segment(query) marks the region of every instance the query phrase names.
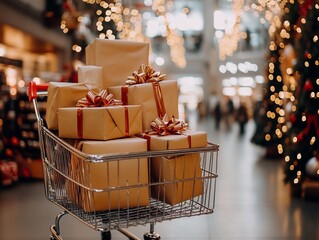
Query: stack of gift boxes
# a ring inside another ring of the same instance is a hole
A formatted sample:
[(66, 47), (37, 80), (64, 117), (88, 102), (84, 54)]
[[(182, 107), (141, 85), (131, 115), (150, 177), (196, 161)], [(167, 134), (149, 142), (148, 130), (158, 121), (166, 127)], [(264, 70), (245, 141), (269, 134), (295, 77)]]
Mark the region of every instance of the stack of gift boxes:
[[(78, 69), (79, 83), (49, 83), (46, 119), (49, 129), (58, 131), (59, 137), (66, 139), (77, 139), (76, 148), (87, 154), (111, 154), (178, 149), (206, 147), (207, 143), (207, 136), (205, 132), (186, 130), (186, 124), (178, 120), (178, 89), (177, 82), (173, 80), (165, 80), (165, 76), (155, 71), (148, 65), (149, 51), (149, 45), (145, 43), (117, 40), (107, 40), (95, 39), (86, 49), (86, 65)], [(173, 205), (203, 194), (203, 184), (201, 180), (183, 182), (182, 179), (197, 179), (202, 177), (199, 154), (186, 154), (181, 156), (170, 157), (144, 158), (123, 160), (112, 162), (89, 163), (73, 157), (71, 165), (71, 174), (74, 179), (89, 188), (100, 189), (119, 187), (123, 186), (122, 190), (106, 192), (92, 192), (71, 184), (67, 188), (70, 199), (77, 202), (87, 212), (148, 206), (151, 198)], [(171, 180), (176, 182), (168, 184), (153, 184), (150, 188), (150, 183), (158, 183)], [(123, 188), (134, 184), (139, 187)]]

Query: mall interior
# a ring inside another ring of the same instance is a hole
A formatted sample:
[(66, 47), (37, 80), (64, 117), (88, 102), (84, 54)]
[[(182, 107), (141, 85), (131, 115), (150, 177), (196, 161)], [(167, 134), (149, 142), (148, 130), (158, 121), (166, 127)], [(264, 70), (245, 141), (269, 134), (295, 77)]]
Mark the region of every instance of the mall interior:
[[(145, 42), (149, 44), (149, 65), (168, 79), (177, 81), (178, 118), (187, 124), (189, 129), (206, 132), (208, 142), (217, 147), (215, 187), (211, 194), (214, 203), (210, 213), (187, 217), (174, 217), (168, 221), (155, 222), (155, 231), (165, 240), (319, 240), (319, 97), (319, 1), (267, 0), (74, 0), (20, 0), (12, 1), (0, 0), (0, 236), (2, 240), (33, 240), (52, 239), (50, 228), (55, 223), (57, 215), (63, 210), (60, 205), (47, 199), (45, 180), (47, 172), (43, 170), (37, 121), (35, 110), (28, 97), (28, 83), (45, 84), (59, 82), (75, 84), (79, 81), (78, 69), (86, 65), (86, 47), (97, 39)], [(60, 239), (110, 239), (68, 213), (60, 222)], [(106, 61), (110, 61), (116, 71), (125, 71), (128, 59), (123, 50), (119, 59), (123, 62), (114, 62), (115, 56), (104, 56)], [(139, 238), (151, 229), (148, 223), (128, 226), (127, 230)], [(46, 116), (46, 97), (38, 97), (39, 115)], [(111, 229), (112, 239), (136, 239), (125, 236), (116, 229)]]

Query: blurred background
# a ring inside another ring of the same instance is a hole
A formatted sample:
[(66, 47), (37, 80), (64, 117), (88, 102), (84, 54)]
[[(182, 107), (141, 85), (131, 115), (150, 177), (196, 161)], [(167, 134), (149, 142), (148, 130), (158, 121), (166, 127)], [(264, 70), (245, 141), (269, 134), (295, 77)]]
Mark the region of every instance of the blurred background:
[[(288, 185), (287, 195), (304, 199), (309, 198), (318, 200), (319, 186), (319, 99), (319, 4), (317, 0), (294, 1), (290, 0), (115, 0), (24, 0), (10, 1), (0, 0), (0, 154), (0, 167), (7, 165), (1, 171), (0, 185), (8, 186), (27, 179), (42, 179), (42, 174), (36, 126), (32, 106), (27, 102), (26, 87), (28, 82), (33, 81), (44, 83), (54, 81), (77, 82), (77, 67), (85, 64), (85, 48), (94, 38), (109, 39), (120, 39), (149, 42), (151, 47), (150, 62), (154, 69), (166, 74), (168, 79), (178, 80), (179, 89), (179, 117), (187, 122), (192, 129), (203, 129), (209, 132), (211, 141), (228, 145), (216, 134), (221, 132), (226, 136), (231, 131), (236, 131), (236, 135), (245, 135), (245, 142), (262, 149), (264, 159), (275, 159), (283, 170), (280, 181)], [(46, 111), (44, 101), (40, 107), (42, 112)], [(235, 144), (243, 141), (239, 138)]]

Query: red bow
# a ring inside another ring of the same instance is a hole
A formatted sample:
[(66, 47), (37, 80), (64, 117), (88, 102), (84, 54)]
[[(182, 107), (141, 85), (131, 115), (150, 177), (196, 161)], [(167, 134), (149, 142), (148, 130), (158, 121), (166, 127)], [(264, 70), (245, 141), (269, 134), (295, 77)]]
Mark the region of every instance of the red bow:
[(86, 95), (86, 97), (79, 100), (78, 101), (76, 105), (76, 107), (101, 107), (117, 105), (122, 105), (122, 101), (114, 99), (113, 95), (111, 94), (107, 94), (107, 90), (103, 90), (98, 93), (99, 94), (92, 92), (94, 91), (89, 91)]

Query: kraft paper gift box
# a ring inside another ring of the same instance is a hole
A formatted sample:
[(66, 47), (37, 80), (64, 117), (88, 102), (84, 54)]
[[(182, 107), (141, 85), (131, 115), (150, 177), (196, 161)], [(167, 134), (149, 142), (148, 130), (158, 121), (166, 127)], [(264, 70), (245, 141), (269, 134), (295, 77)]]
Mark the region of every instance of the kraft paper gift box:
[[(148, 162), (148, 158), (125, 159), (103, 162), (93, 162), (81, 161), (73, 157), (73, 167), (77, 172), (77, 180), (90, 189), (81, 187), (78, 201), (82, 206), (85, 212), (112, 210), (137, 207), (148, 206), (150, 197), (148, 185), (149, 183)], [(107, 141), (81, 141), (77, 146), (78, 149), (87, 154), (105, 154), (133, 152), (140, 152), (147, 151), (147, 145), (146, 140), (135, 137), (111, 140)], [(93, 189), (106, 190), (101, 192), (92, 191)], [(132, 187), (134, 185), (137, 187)]]
[[(152, 197), (156, 199), (164, 202), (171, 205), (175, 205), (182, 202), (193, 198), (202, 194), (203, 190), (202, 173), (200, 163), (200, 153), (195, 153), (193, 154), (187, 154), (171, 158), (163, 157), (156, 157), (151, 159), (151, 170), (152, 182), (156, 185), (152, 185), (151, 192)], [(169, 181), (178, 181), (174, 182), (169, 183)], [(196, 180), (196, 178), (200, 178)]]
[(104, 89), (111, 86), (124, 85), (127, 78), (130, 74), (142, 64), (148, 64), (149, 60), (149, 43), (138, 42), (123, 40), (96, 39), (88, 45), (85, 50), (86, 56), (86, 65), (94, 65), (103, 67), (103, 71)]
[(78, 69), (78, 82), (86, 84), (88, 88), (93, 89), (102, 90), (103, 88), (103, 68), (98, 66), (84, 65), (86, 66), (79, 66)]
[(93, 140), (106, 140), (127, 137), (138, 133), (142, 131), (142, 127), (141, 123), (142, 119), (141, 107), (137, 105), (130, 105), (126, 106), (93, 107), (82, 108), (80, 107), (64, 108), (58, 108), (58, 133), (59, 137), (64, 138), (86, 139)]
[[(160, 200), (172, 205), (182, 202), (200, 195), (203, 193), (203, 183), (200, 179), (195, 181), (194, 179), (202, 177), (200, 162), (200, 153), (189, 154), (166, 157), (156, 157), (151, 159), (151, 174), (153, 183), (159, 183), (152, 186), (151, 190), (153, 198)], [(143, 134), (138, 134), (138, 136), (147, 139), (148, 143), (148, 149), (153, 151), (194, 148), (205, 147), (207, 146), (207, 133), (203, 131), (186, 130), (182, 135), (171, 135), (163, 136)], [(166, 181), (179, 181), (175, 183), (162, 183)]]
[(155, 84), (153, 83), (144, 83), (140, 84), (111, 87), (108, 88), (108, 92), (114, 95), (115, 99), (121, 99), (124, 105), (126, 104), (141, 105), (142, 107), (142, 111), (143, 131), (150, 129), (150, 125), (153, 120), (162, 114), (162, 118), (165, 114), (169, 117), (172, 117), (173, 115), (178, 119), (178, 88), (176, 80), (165, 80)]
[(46, 122), (49, 129), (54, 130), (58, 130), (58, 108), (69, 107), (75, 107), (78, 100), (84, 98), (89, 90), (92, 90), (84, 83), (76, 83), (54, 82), (49, 82), (48, 93), (46, 112)]

